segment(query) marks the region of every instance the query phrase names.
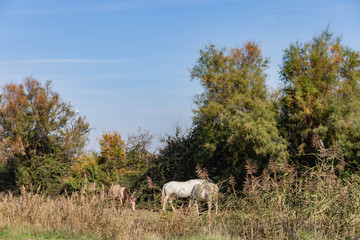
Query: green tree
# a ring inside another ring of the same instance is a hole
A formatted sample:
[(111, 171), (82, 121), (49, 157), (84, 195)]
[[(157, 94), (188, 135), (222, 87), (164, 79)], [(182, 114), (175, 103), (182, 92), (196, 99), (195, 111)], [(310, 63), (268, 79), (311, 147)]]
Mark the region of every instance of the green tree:
[(311, 144), (312, 135), (316, 134), (323, 140), (326, 147), (333, 147), (339, 144), (348, 162), (356, 163), (360, 153), (360, 58), (359, 53), (343, 45), (340, 38), (336, 38), (333, 34), (326, 30), (306, 44), (299, 43), (291, 44), (289, 48), (285, 50), (281, 70), (281, 78), (284, 85), (280, 99), (280, 106), (281, 112), (280, 123), (283, 134), (290, 144), (289, 149), (293, 157), (312, 164), (316, 151)]
[(138, 172), (142, 172), (146, 171), (153, 157), (153, 153), (150, 150), (151, 145), (153, 137), (149, 131), (143, 130), (140, 127), (137, 132), (137, 133), (129, 135), (126, 144), (126, 168), (131, 171)]
[(135, 186), (139, 180), (143, 180), (144, 175), (152, 164), (155, 157), (155, 155), (150, 149), (153, 137), (149, 131), (139, 128), (137, 132), (128, 136), (126, 143), (126, 169), (127, 173), (122, 180), (128, 186)]
[(199, 143), (204, 146), (203, 151), (207, 159), (203, 159), (202, 165), (221, 176), (233, 174), (242, 180), (244, 173), (244, 165), (246, 161), (259, 168), (264, 167), (271, 156), (280, 160), (287, 158), (286, 143), (277, 130), (276, 113), (265, 84), (266, 77), (265, 70), (268, 65), (269, 60), (262, 57), (261, 51), (255, 43), (249, 42), (242, 47), (229, 50), (217, 49), (213, 44), (200, 51), (200, 57), (191, 72), (192, 78), (199, 80), (204, 89), (203, 93), (197, 96), (195, 102), (198, 107), (195, 111), (193, 134)]
[(51, 81), (47, 81), (44, 85), (39, 82), (35, 79), (28, 77), (20, 84), (9, 83), (4, 86), (0, 101), (0, 123), (6, 143), (12, 151), (13, 155), (6, 163), (14, 173), (14, 181), (17, 186), (24, 185), (30, 185), (37, 186), (42, 184), (43, 189), (50, 188), (59, 183), (62, 176), (66, 174), (71, 163), (81, 152), (86, 143), (89, 130), (89, 124), (85, 122), (85, 118), (77, 115), (72, 109), (71, 105), (63, 102), (58, 93), (51, 90)]
[(193, 138), (192, 133), (182, 133), (180, 127), (177, 127), (174, 136), (169, 135), (161, 139), (161, 140), (164, 145), (160, 150), (158, 155), (153, 164), (150, 168), (147, 174), (149, 176), (157, 183), (162, 186), (166, 182), (173, 180), (184, 181), (196, 177), (195, 172), (195, 167), (198, 161), (204, 157), (204, 153), (201, 150), (199, 143)]
[(2, 130), (0, 130), (0, 192), (8, 190), (14, 187), (15, 183), (14, 170), (10, 163), (12, 156), (13, 158), (13, 153), (3, 134)]
[(90, 153), (85, 153), (78, 157), (75, 161), (70, 168), (70, 173), (63, 181), (62, 187), (62, 191), (66, 190), (69, 194), (74, 191), (79, 191), (85, 184), (90, 183), (97, 183), (97, 187), (98, 186), (102, 185), (100, 184), (109, 185), (113, 182), (109, 175), (103, 169), (98, 163), (99, 155), (95, 152)]
[(151, 199), (151, 201), (155, 198), (150, 196), (154, 194), (154, 191), (149, 186), (148, 178), (151, 177), (152, 183), (162, 187), (163, 184), (171, 180), (184, 181), (191, 179), (196, 178), (195, 168), (198, 160), (206, 159), (205, 153), (202, 151), (202, 147), (191, 131), (184, 133), (178, 126), (174, 135), (168, 135), (160, 139), (163, 145), (158, 154), (151, 159), (149, 167), (145, 173), (138, 179), (138, 183), (136, 185), (136, 189), (142, 193), (140, 197), (142, 201)]

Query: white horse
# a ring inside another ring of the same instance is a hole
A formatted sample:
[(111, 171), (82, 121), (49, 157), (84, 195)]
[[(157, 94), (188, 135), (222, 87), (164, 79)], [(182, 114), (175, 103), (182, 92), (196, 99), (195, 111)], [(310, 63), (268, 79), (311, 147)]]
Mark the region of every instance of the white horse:
[(195, 201), (197, 215), (199, 215), (198, 199), (199, 200), (207, 200), (208, 206), (208, 213), (210, 216), (213, 201), (215, 204), (216, 213), (218, 213), (218, 192), (219, 190), (217, 185), (213, 183), (209, 182), (204, 182), (206, 183), (195, 184), (191, 192), (190, 208), (192, 202)]
[(192, 179), (194, 180), (189, 180), (185, 182), (173, 181), (171, 181), (167, 183), (165, 183), (162, 189), (162, 191), (163, 211), (166, 211), (166, 206), (168, 199), (169, 201), (171, 206), (173, 210), (175, 210), (174, 206), (172, 204), (173, 199), (178, 198), (186, 198), (190, 196), (193, 188), (196, 184), (202, 184), (208, 182), (208, 180), (202, 179)]

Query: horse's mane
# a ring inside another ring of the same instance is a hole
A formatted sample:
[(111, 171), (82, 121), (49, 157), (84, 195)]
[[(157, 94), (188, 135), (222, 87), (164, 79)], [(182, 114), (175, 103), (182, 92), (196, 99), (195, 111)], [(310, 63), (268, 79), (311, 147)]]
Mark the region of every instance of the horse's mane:
[(212, 179), (208, 178), (206, 179), (208, 183), (212, 183), (215, 184), (215, 183)]
[(129, 199), (133, 196), (132, 195), (128, 189), (126, 188), (125, 187), (123, 194), (124, 192), (124, 197)]

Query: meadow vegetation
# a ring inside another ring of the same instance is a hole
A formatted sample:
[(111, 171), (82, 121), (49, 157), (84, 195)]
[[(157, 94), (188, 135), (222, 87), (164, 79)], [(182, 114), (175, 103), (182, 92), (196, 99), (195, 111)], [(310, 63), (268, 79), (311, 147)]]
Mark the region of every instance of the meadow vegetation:
[[(204, 203), (200, 217), (196, 215), (194, 209), (188, 209), (187, 203), (178, 206), (175, 212), (170, 211), (166, 212), (153, 211), (153, 202), (133, 212), (128, 208), (120, 208), (117, 203), (109, 200), (103, 186), (85, 185), (80, 192), (74, 192), (70, 195), (64, 195), (52, 197), (23, 187), (19, 196), (15, 196), (11, 193), (3, 193), (0, 198), (0, 229), (28, 229), (33, 232), (66, 232), (70, 238), (99, 239), (250, 239), (358, 239), (360, 235), (358, 231), (360, 224), (360, 177), (354, 173), (349, 180), (339, 178), (336, 174), (342, 163), (338, 163), (329, 150), (323, 148), (319, 151), (329, 151), (325, 157), (319, 158), (316, 165), (300, 173), (291, 165), (286, 162), (279, 164), (273, 162), (269, 169), (258, 176), (254, 176), (254, 172), (251, 166), (247, 166), (247, 175), (244, 185), (243, 191), (239, 192), (233, 188), (229, 188), (222, 194), (219, 215), (214, 212), (208, 217)], [(229, 178), (230, 187), (235, 185), (234, 179)], [(321, 140), (317, 140), (321, 147)]]
[[(90, 129), (85, 117), (80, 115), (56, 93), (51, 90), (51, 81), (43, 84), (30, 77), (20, 84), (4, 85), (0, 100), (0, 238), (17, 235), (45, 238), (55, 235), (60, 239), (286, 239), (360, 239), (360, 146), (360, 53), (342, 45), (342, 40), (326, 30), (308, 42), (291, 44), (284, 52), (280, 73), (281, 88), (271, 92), (266, 85), (266, 72), (269, 62), (255, 42), (246, 42), (242, 48), (227, 49), (209, 45), (200, 51), (200, 57), (190, 72), (192, 79), (200, 82), (204, 91), (195, 97), (193, 127), (184, 133), (177, 127), (175, 134), (162, 138), (163, 146), (155, 153), (150, 147), (153, 136), (147, 131), (141, 130), (124, 140), (117, 131), (104, 132), (99, 140), (100, 152), (85, 153), (84, 149)], [(160, 212), (161, 185), (172, 180), (184, 181), (193, 178), (206, 178), (210, 176), (220, 187), (220, 213), (207, 216), (205, 203), (199, 217), (188, 206), (187, 200), (177, 200), (177, 211)], [(136, 192), (138, 210), (133, 212), (108, 198), (107, 193), (110, 186), (119, 183)]]

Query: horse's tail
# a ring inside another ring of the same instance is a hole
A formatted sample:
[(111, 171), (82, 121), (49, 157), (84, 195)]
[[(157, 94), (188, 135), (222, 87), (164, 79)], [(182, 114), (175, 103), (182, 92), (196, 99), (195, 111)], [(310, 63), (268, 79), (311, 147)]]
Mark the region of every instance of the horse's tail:
[(163, 204), (165, 196), (165, 185), (166, 185), (165, 183), (162, 189), (161, 202), (161, 204)]

